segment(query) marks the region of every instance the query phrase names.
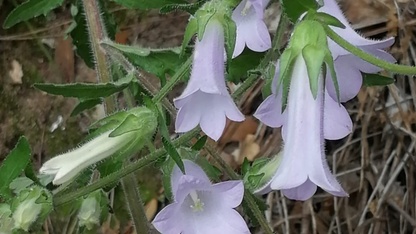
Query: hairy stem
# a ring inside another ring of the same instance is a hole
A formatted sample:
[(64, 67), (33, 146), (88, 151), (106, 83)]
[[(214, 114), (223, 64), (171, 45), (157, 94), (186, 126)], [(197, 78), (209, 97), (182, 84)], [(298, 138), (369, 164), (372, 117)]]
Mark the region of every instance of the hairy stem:
[(412, 75), (416, 75), (416, 67), (390, 63), (384, 60), (377, 58), (370, 54), (356, 47), (341, 37), (336, 33), (327, 25), (323, 25), (328, 37), (329, 37), (335, 42), (343, 48), (350, 52), (354, 55), (376, 66), (384, 69), (393, 73), (399, 74)]
[[(95, 62), (95, 67), (97, 74), (97, 82), (99, 83), (103, 82), (106, 83), (111, 81), (111, 77), (109, 69), (109, 62), (105, 53), (100, 47), (100, 42), (103, 38), (107, 38), (107, 32), (103, 20), (101, 16), (101, 12), (99, 4), (97, 0), (83, 0), (83, 5), (90, 39), (91, 47), (93, 55)], [(116, 109), (115, 100), (114, 98), (105, 98), (105, 105), (107, 112), (112, 112)]]

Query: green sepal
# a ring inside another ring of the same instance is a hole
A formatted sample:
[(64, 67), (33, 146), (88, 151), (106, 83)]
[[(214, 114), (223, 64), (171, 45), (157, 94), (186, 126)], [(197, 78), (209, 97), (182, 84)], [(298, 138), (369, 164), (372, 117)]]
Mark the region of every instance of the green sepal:
[(283, 153), (281, 151), (276, 155), (272, 158), (260, 159), (255, 160), (249, 170), (244, 176), (243, 180), (246, 188), (247, 188), (252, 192), (260, 191), (264, 189), (271, 181), (281, 163)]
[[(221, 20), (224, 30), (226, 54), (227, 54), (227, 63), (225, 64), (230, 64), (233, 54), (235, 46), (236, 40), (237, 29), (236, 24), (228, 15), (224, 15)], [(230, 66), (227, 66), (227, 71), (229, 67)]]
[(196, 16), (198, 27), (197, 36), (199, 41), (201, 41), (204, 35), (205, 31), (207, 25), (211, 19), (215, 14), (215, 12), (209, 12), (206, 10), (199, 10), (196, 12)]
[(324, 61), (329, 69), (330, 71), (331, 76), (334, 86), (336, 92), (337, 100), (338, 104), (340, 101), (340, 96), (338, 80), (336, 75), (334, 63), (332, 55), (329, 50), (328, 48), (325, 54)]
[(126, 112), (130, 113), (126, 117), (120, 124), (119, 126), (112, 131), (109, 135), (109, 137), (116, 137), (131, 132), (138, 132), (138, 135), (144, 135), (148, 136), (153, 134), (157, 126), (157, 119), (155, 113), (149, 109), (143, 107), (139, 108), (134, 108)]
[(197, 140), (197, 142), (190, 148), (193, 150), (198, 151), (202, 149), (205, 145), (208, 139), (208, 137), (209, 136), (205, 135), (201, 137)]
[(319, 76), (321, 72), (322, 68), (323, 61), (325, 56), (325, 50), (322, 49), (317, 46), (311, 45), (306, 45), (302, 50), (302, 55), (304, 59), (307, 68), (308, 78), (309, 76), (310, 89), (314, 98), (315, 99), (316, 99), (319, 87)]
[(183, 43), (182, 41), (180, 56), (183, 56), (186, 50), (186, 48), (190, 42), (193, 36), (197, 33), (198, 29), (198, 23), (196, 18), (192, 18), (188, 23), (185, 30), (184, 34)]
[(384, 86), (392, 84), (395, 82), (395, 79), (390, 77), (385, 76), (378, 74), (374, 74), (364, 73), (362, 72), (363, 81), (363, 85), (370, 87), (373, 86)]
[(287, 105), (287, 102), (290, 85), (292, 73), (293, 73), (293, 69), (296, 59), (297, 55), (298, 57), (298, 52), (291, 48), (288, 48), (283, 52), (279, 61), (280, 62), (279, 67), (280, 67), (279, 80), (277, 87), (277, 91), (279, 91), (281, 86), (283, 91), (282, 96), (282, 114), (285, 109)]

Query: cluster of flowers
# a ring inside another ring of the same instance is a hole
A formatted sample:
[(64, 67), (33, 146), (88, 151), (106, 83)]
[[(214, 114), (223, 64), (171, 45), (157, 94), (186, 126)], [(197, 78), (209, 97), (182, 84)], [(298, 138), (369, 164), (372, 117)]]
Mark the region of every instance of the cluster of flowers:
[[(325, 78), (322, 70), (318, 76), (317, 94), (311, 92), (309, 74), (305, 59), (301, 54), (296, 56), (291, 76), (286, 108), (282, 111), (282, 91), (279, 78), (280, 68), (278, 63), (272, 86), (272, 93), (260, 106), (254, 114), (260, 121), (271, 127), (282, 127), (284, 146), (281, 163), (270, 182), (261, 192), (273, 190), (282, 190), (283, 194), (290, 199), (303, 200), (309, 199), (316, 191), (318, 186), (336, 196), (348, 196), (328, 167), (324, 151), (324, 140), (341, 139), (352, 132), (352, 122), (347, 111), (339, 102), (346, 102), (357, 95), (362, 84), (362, 73), (377, 73), (381, 69), (353, 55), (328, 38), (326, 42), (332, 57), (339, 87), (338, 92), (329, 71)], [(153, 223), (157, 229), (163, 233), (249, 233), (244, 220), (232, 209), (241, 203), (244, 191), (241, 183), (233, 181), (212, 185), (204, 173), (194, 164), (186, 161), (185, 166), (186, 176), (175, 167), (172, 177), (172, 191), (174, 195), (174, 203), (168, 206), (158, 214)], [(177, 132), (186, 132), (199, 125), (206, 134), (214, 140), (218, 140), (223, 132), (227, 118), (234, 121), (244, 121), (244, 116), (238, 109), (226, 88), (224, 70), (224, 30), (220, 22), (212, 20), (207, 24), (203, 39), (196, 42), (193, 58), (193, 66), (189, 82), (182, 95), (174, 100), (174, 104), (179, 110), (175, 124)], [(264, 12), (269, 0), (243, 0), (234, 11), (232, 17), (237, 27), (237, 37), (233, 57), (240, 55), (246, 44), (252, 51), (263, 52), (271, 47), (270, 35), (264, 22)], [(383, 50), (395, 43), (393, 38), (377, 41), (364, 38), (352, 29), (335, 0), (324, 0), (324, 5), (317, 11), (335, 16), (346, 28), (331, 27), (336, 33), (357, 47), (375, 56), (390, 62), (395, 62), (394, 58)]]

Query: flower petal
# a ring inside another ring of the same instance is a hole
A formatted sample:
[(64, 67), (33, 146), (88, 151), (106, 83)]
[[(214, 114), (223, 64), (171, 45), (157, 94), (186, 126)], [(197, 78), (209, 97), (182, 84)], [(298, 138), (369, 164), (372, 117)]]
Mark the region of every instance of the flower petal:
[(182, 232), (184, 227), (186, 226), (186, 219), (183, 218), (181, 212), (179, 212), (179, 205), (176, 203), (174, 203), (169, 205), (164, 208), (157, 214), (152, 223), (157, 230), (161, 233), (166, 234), (178, 234)]
[(200, 91), (197, 91), (197, 92), (187, 97), (188, 103), (183, 103), (183, 106), (179, 109), (175, 123), (175, 131), (178, 132), (187, 132), (191, 130), (196, 127), (199, 123), (201, 118), (202, 110), (198, 110), (203, 107), (201, 107), (200, 103), (197, 102), (192, 100), (193, 95), (194, 96), (198, 96)]
[(190, 224), (185, 227), (183, 234), (242, 234), (249, 234), (250, 232), (245, 221), (238, 212), (233, 209), (223, 208), (218, 207), (217, 209), (212, 209), (207, 212), (202, 212), (198, 213), (188, 214), (187, 219)]
[[(210, 180), (206, 174), (203, 170), (203, 169), (193, 162), (189, 160), (183, 160), (186, 175), (194, 177), (194, 178), (204, 182), (208, 184), (210, 184)], [(172, 170), (171, 179), (171, 185), (172, 193), (175, 197), (176, 195), (181, 181), (181, 177), (184, 176), (184, 175), (178, 166), (175, 164)]]
[(299, 200), (304, 201), (312, 197), (315, 193), (317, 189), (317, 186), (308, 179), (301, 185), (300, 186), (289, 189), (286, 189), (282, 190), (282, 193), (288, 198), (294, 200)]
[(281, 113), (282, 107), (282, 93), (280, 92), (277, 94), (272, 94), (263, 101), (254, 114), (254, 116), (258, 119), (263, 123), (270, 127), (276, 128), (282, 126), (286, 121), (286, 111), (283, 113)]
[(214, 185), (213, 186), (213, 191), (218, 194), (218, 202), (222, 204), (221, 206), (223, 207), (234, 208), (241, 204), (244, 194), (244, 186), (242, 181), (227, 181), (225, 182), (218, 183)]
[[(338, 83), (339, 87), (340, 99), (341, 102), (345, 102), (355, 97), (358, 93), (362, 85), (362, 76), (360, 72), (357, 67), (355, 67), (353, 63), (356, 58), (352, 55), (344, 55), (346, 56), (341, 56), (337, 58), (334, 62), (335, 69)], [(327, 91), (331, 97), (335, 100), (337, 100), (337, 97), (333, 81), (329, 72), (328, 71), (326, 79), (326, 87)]]
[(324, 110), (324, 138), (330, 140), (335, 140), (343, 138), (352, 132), (352, 125), (353, 127), (352, 121), (347, 111), (343, 105), (338, 103), (331, 98), (327, 92), (325, 93)]

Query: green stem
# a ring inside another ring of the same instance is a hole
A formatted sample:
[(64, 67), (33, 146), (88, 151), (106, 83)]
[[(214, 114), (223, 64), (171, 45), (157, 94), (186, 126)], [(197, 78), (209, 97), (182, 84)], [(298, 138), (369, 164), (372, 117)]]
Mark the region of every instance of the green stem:
[(327, 25), (323, 25), (328, 37), (329, 37), (343, 48), (350, 52), (354, 55), (376, 66), (397, 74), (416, 75), (416, 67), (396, 64), (390, 63), (384, 60), (377, 58), (370, 54), (351, 44), (336, 33)]
[[(72, 192), (62, 194), (60, 193), (56, 194), (54, 201), (54, 205), (57, 206), (64, 204), (71, 201), (88, 194), (96, 190), (119, 181), (121, 177), (122, 178), (133, 172), (138, 170), (152, 163), (161, 157), (166, 154), (166, 150), (162, 148), (157, 150), (154, 152), (126, 166), (122, 169), (111, 174), (99, 180), (77, 190)], [(200, 130), (199, 129), (195, 129), (191, 131), (184, 134), (180, 137), (172, 142), (175, 147), (177, 147), (186, 143), (199, 134)]]
[[(112, 80), (109, 61), (105, 52), (101, 47), (99, 42), (108, 37), (103, 19), (101, 17), (101, 12), (98, 0), (83, 0), (84, 10), (88, 27), (92, 51), (95, 59), (95, 66), (98, 76), (98, 82), (110, 83)], [(128, 177), (121, 179), (122, 184), (126, 198), (126, 203), (131, 213), (131, 218), (135, 224), (136, 232), (139, 233), (148, 233), (150, 224), (149, 224), (145, 214), (143, 205), (140, 201), (141, 201), (140, 195), (137, 190), (137, 185), (134, 180)], [(114, 113), (117, 109), (117, 102), (115, 97), (109, 97), (105, 99), (106, 113)], [(146, 232), (141, 232), (143, 230)]]
[[(101, 17), (101, 12), (99, 4), (97, 0), (83, 0), (84, 11), (88, 28), (89, 35), (92, 52), (94, 56), (95, 62), (95, 67), (97, 74), (97, 82), (102, 83), (100, 82), (107, 83), (111, 81), (111, 77), (109, 69), (109, 64), (105, 53), (100, 47), (100, 41), (107, 37), (107, 32), (105, 26)], [(112, 112), (116, 109), (115, 100), (114, 98), (105, 98), (105, 106), (108, 112)]]
[(189, 73), (192, 61), (192, 57), (191, 55), (179, 69), (172, 78), (168, 81), (154, 97), (153, 100), (153, 102), (157, 103), (161, 101), (173, 88), (183, 77)]
[[(249, 190), (245, 189), (244, 197), (244, 201), (248, 206), (252, 212), (259, 223), (261, 227), (266, 234), (273, 234), (273, 232), (270, 227), (262, 212), (258, 207), (253, 197), (254, 196)], [(221, 168), (231, 179), (236, 180), (241, 180), (241, 177), (225, 162), (217, 152), (215, 148), (209, 144), (208, 144), (203, 147), (207, 150), (207, 151), (214, 159), (220, 166)]]
[(150, 226), (145, 213), (144, 204), (142, 201), (138, 187), (138, 184), (135, 177), (135, 173), (131, 173), (122, 179), (121, 182), (131, 216), (133, 220), (136, 231), (137, 234), (149, 234)]

